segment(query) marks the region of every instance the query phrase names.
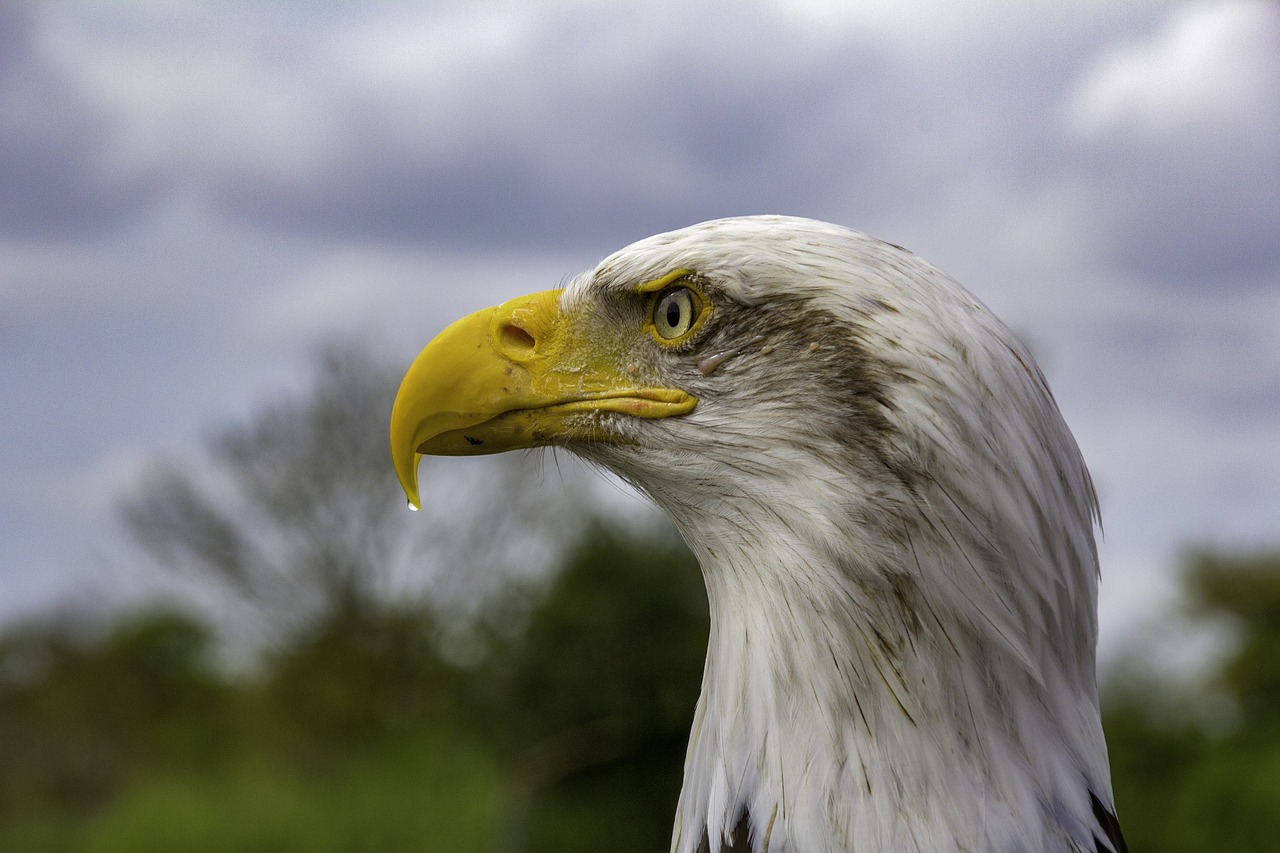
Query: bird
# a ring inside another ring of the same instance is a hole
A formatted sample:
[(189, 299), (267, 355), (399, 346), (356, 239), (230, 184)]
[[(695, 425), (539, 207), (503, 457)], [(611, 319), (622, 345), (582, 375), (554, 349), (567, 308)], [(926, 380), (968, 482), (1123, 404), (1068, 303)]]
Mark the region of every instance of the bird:
[(629, 482), (668, 515), (700, 563), (710, 611), (708, 647), (672, 831), (671, 853), (824, 853), (828, 851), (1054, 851), (1126, 853), (1116, 813), (1096, 685), (1099, 503), (1085, 461), (1030, 350), (984, 305), (948, 275), (907, 249), (832, 223), (768, 214), (710, 221), (636, 241), (556, 289), (522, 296), (457, 320), (426, 346), (408, 368), (394, 402), (390, 430), (393, 464), (412, 508), (420, 506), (418, 468), (422, 455), (475, 455), (546, 446), (562, 447)]

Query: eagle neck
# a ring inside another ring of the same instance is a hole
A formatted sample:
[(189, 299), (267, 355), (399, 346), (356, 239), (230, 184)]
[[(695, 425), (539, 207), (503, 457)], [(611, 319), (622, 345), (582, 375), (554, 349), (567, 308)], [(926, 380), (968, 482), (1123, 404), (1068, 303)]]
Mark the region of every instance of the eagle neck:
[[(780, 534), (786, 527), (764, 531), (731, 514), (678, 521), (702, 564), (712, 616), (703, 686), (693, 726), (673, 844), (676, 853), (695, 853), (702, 841), (728, 837), (747, 814), (754, 850), (776, 852), (828, 849), (832, 838), (842, 839), (846, 849), (904, 850), (1083, 850), (1092, 830), (1087, 778), (1095, 766), (1096, 701), (1091, 694), (1073, 697), (1060, 720), (1046, 702), (1042, 676), (953, 621), (946, 607), (881, 563), (897, 550), (865, 542), (860, 556), (825, 547), (817, 532), (829, 521), (811, 515), (804, 531)], [(1047, 673), (1057, 690), (1079, 692), (1056, 673)]]

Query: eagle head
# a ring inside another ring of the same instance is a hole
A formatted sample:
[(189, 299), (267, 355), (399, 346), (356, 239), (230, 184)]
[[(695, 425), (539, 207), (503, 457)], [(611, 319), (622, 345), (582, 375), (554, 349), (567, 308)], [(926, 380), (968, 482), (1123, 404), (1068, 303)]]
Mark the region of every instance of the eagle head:
[(1027, 348), (979, 301), (943, 273), (905, 249), (835, 225), (785, 216), (720, 219), (642, 240), (614, 254), (563, 288), (517, 298), (458, 320), (429, 344), (409, 368), (394, 405), (390, 434), (395, 468), (411, 504), (417, 506), (420, 455), (472, 455), (548, 445), (563, 446), (633, 483), (668, 513), (701, 563), (711, 610), (711, 636), (673, 837), (673, 850), (1120, 850), (1096, 696), (1096, 501), (1087, 468)]

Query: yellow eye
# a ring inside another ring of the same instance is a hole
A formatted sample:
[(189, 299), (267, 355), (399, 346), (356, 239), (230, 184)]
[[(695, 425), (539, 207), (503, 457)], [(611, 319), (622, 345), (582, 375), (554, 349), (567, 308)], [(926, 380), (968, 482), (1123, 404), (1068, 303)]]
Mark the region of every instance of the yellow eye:
[(660, 294), (654, 305), (653, 318), (653, 326), (658, 336), (665, 340), (673, 340), (687, 333), (692, 327), (699, 313), (700, 301), (696, 293), (688, 287), (681, 286), (669, 289)]

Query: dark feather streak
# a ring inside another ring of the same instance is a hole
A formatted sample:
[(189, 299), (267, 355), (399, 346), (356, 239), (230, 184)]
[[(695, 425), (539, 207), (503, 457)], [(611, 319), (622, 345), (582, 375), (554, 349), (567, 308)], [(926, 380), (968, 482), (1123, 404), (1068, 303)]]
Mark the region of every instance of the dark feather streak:
[(1090, 798), (1093, 814), (1104, 834), (1105, 839), (1094, 838), (1097, 853), (1128, 853), (1128, 849), (1122, 834), (1118, 820), (1112, 811), (1108, 809), (1094, 793), (1090, 791)]
[[(749, 811), (744, 809), (736, 825), (727, 838), (723, 839), (719, 848), (720, 853), (751, 853), (750, 837), (752, 829)], [(711, 853), (710, 841), (705, 833), (696, 853)]]

